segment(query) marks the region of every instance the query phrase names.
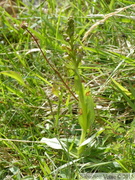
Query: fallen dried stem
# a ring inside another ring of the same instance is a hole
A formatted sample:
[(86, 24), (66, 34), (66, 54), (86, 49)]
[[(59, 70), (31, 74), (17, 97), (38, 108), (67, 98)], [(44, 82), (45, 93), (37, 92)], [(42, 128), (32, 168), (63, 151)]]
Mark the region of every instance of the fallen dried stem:
[(102, 24), (108, 19), (111, 17), (116, 15), (122, 11), (126, 10), (126, 9), (135, 7), (135, 4), (134, 4), (127, 6), (123, 8), (120, 8), (113, 12), (108, 14), (104, 15), (104, 19), (98, 21), (90, 27), (88, 31), (84, 34), (84, 36), (82, 40), (82, 42), (86, 41), (87, 38), (90, 34), (98, 25)]

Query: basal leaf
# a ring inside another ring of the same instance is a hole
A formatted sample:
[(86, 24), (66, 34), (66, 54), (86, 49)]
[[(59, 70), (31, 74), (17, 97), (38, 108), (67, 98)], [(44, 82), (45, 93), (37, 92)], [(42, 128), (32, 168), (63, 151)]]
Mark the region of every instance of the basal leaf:
[(41, 142), (45, 143), (50, 147), (54, 149), (61, 149), (65, 150), (65, 145), (62, 141), (61, 143), (57, 138), (50, 138), (52, 139), (47, 138), (43, 138), (42, 137)]

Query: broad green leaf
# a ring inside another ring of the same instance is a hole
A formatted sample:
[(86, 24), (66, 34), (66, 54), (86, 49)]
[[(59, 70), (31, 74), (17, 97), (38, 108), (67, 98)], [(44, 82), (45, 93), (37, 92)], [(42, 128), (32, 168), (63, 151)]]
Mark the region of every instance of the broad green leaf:
[(21, 85), (26, 86), (26, 84), (25, 84), (23, 79), (19, 73), (14, 71), (3, 71), (1, 72), (0, 73), (1, 74), (2, 74), (13, 78), (17, 80)]
[(86, 130), (89, 129), (93, 123), (95, 118), (94, 105), (93, 99), (91, 93), (89, 89), (87, 88), (84, 92), (83, 96), (84, 100), (84, 105), (82, 105), (82, 110), (81, 108), (80, 113), (79, 122), (81, 126), (84, 131), (88, 131)]
[(88, 128), (93, 124), (95, 117), (94, 104), (92, 96), (90, 90), (87, 88), (85, 91), (85, 100), (87, 112), (87, 126)]
[(57, 138), (50, 138), (52, 139), (46, 138), (42, 138), (41, 141), (43, 143), (45, 143), (50, 147), (54, 149), (61, 149), (65, 150), (65, 145), (62, 141), (61, 143)]

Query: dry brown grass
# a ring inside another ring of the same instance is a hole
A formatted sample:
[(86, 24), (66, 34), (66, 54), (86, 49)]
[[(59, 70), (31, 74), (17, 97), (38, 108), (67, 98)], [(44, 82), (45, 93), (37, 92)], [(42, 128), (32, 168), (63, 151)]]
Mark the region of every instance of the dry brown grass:
[(16, 0), (4, 0), (0, 2), (0, 6), (6, 10), (9, 14), (15, 17), (16, 17), (16, 13), (18, 12), (18, 9), (16, 5)]

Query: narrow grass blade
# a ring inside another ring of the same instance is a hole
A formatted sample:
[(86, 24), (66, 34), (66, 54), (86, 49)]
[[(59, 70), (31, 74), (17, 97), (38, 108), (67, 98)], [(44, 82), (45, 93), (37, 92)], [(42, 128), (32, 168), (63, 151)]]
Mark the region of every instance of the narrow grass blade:
[[(118, 83), (113, 79), (112, 80), (112, 81), (117, 89), (121, 92), (123, 96), (129, 104), (131, 108), (135, 111), (135, 104), (133, 103), (132, 102), (129, 97), (128, 98), (129, 94), (131, 97), (131, 93)], [(128, 94), (128, 97), (127, 95)]]

